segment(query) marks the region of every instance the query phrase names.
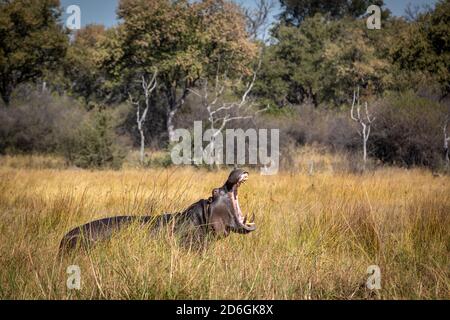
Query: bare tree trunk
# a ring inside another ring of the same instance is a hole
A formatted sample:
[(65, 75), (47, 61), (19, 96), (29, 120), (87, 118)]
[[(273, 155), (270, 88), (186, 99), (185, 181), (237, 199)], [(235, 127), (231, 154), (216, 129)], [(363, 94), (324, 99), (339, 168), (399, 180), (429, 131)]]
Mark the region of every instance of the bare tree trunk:
[(367, 156), (367, 140), (365, 128), (363, 130), (363, 170), (366, 170)]
[(365, 170), (367, 159), (367, 143), (369, 136), (368, 137), (369, 132), (368, 131), (368, 127), (366, 124), (362, 123), (361, 122), (362, 127), (363, 143), (363, 156), (364, 168)]
[(155, 72), (152, 77), (150, 81), (148, 81), (145, 75), (142, 76), (141, 81), (141, 85), (144, 95), (145, 107), (141, 115), (141, 108), (139, 100), (134, 101), (131, 95), (129, 95), (130, 100), (132, 104), (134, 104), (137, 108), (136, 118), (136, 122), (138, 126), (138, 130), (140, 134), (140, 162), (143, 166), (145, 159), (145, 144), (144, 125), (150, 105), (150, 97), (152, 92), (156, 89), (157, 83), (156, 77), (158, 72)]
[(166, 123), (169, 142), (170, 143), (174, 142), (175, 138), (175, 117), (178, 111), (182, 108), (189, 93), (191, 92), (189, 88), (192, 84), (186, 81), (182, 90), (181, 96), (177, 94), (177, 89), (175, 85), (171, 84), (165, 88), (165, 93), (167, 100), (168, 105), (167, 106), (167, 118)]
[(142, 125), (138, 124), (138, 128), (140, 133), (140, 163), (143, 164), (144, 164), (145, 156), (145, 138), (144, 131), (142, 127)]
[[(352, 105), (351, 110), (351, 119), (357, 122), (361, 125), (361, 132), (358, 132), (362, 138), (363, 150), (363, 169), (366, 170), (367, 156), (367, 142), (369, 138), (371, 130), (371, 125), (375, 119), (371, 117), (368, 111), (368, 105), (366, 101), (365, 106), (365, 120), (361, 113), (361, 107), (359, 99), (359, 86), (354, 92)], [(356, 106), (356, 111), (354, 110)]]
[(367, 161), (367, 143), (368, 142), (364, 141), (363, 148), (363, 157), (364, 165)]
[(217, 169), (221, 166), (217, 161), (217, 155), (215, 154), (216, 140), (217, 136), (222, 133), (228, 123), (239, 120), (253, 119), (259, 113), (266, 111), (270, 107), (253, 112), (252, 108), (254, 104), (249, 101), (249, 96), (254, 86), (257, 77), (257, 73), (260, 69), (262, 61), (260, 58), (256, 71), (255, 70), (251, 79), (245, 86), (245, 90), (238, 101), (227, 102), (223, 95), (230, 91), (230, 85), (228, 81), (226, 69), (221, 75), (220, 64), (219, 62), (216, 73), (215, 82), (213, 86), (209, 86), (208, 79), (200, 79), (202, 86), (198, 91), (192, 88), (187, 90), (192, 93), (201, 98), (202, 104), (208, 115), (209, 127), (214, 133), (209, 141), (209, 149), (210, 156), (214, 155), (214, 161), (209, 165), (212, 169), (215, 163)]

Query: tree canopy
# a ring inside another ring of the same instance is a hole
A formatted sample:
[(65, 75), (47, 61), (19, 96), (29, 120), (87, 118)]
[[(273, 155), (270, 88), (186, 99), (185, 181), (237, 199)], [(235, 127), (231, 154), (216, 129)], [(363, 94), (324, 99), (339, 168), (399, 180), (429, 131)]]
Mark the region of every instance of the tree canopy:
[[(287, 103), (298, 104), (308, 100), (313, 102), (317, 106), (322, 103), (326, 103), (339, 106), (347, 101), (349, 96), (349, 88), (360, 86), (367, 88), (374, 94), (380, 94), (389, 79), (389, 61), (381, 57), (374, 44), (367, 35), (362, 21), (346, 19), (335, 21), (327, 21), (323, 15), (317, 13), (315, 17), (307, 17), (300, 27), (282, 26), (276, 31), (277, 43), (269, 48), (269, 60), (266, 59), (259, 84), (258, 90), (269, 93), (274, 102), (283, 101)], [(272, 91), (268, 88), (274, 85), (284, 97), (274, 96), (278, 90)], [(279, 68), (273, 70), (273, 65), (279, 63)], [(266, 85), (260, 83), (267, 81)], [(284, 86), (281, 82), (285, 82)]]
[(396, 41), (391, 51), (393, 61), (402, 69), (432, 75), (440, 84), (444, 95), (450, 93), (450, 24), (450, 0), (440, 0), (436, 5), (435, 10), (421, 14), (416, 20), (408, 24), (403, 28), (399, 30)]
[(99, 25), (91, 24), (81, 29), (76, 32), (67, 52), (63, 67), (66, 85), (68, 89), (73, 95), (81, 97), (87, 102), (94, 102), (102, 99), (105, 95), (104, 84), (105, 80), (105, 73), (101, 66), (105, 53), (102, 49), (102, 45), (106, 40), (110, 33), (103, 25)]
[(334, 0), (280, 0), (280, 3), (283, 10), (280, 16), (280, 19), (282, 23), (287, 25), (298, 26), (308, 17), (312, 17), (318, 13), (326, 16), (332, 19), (339, 19), (348, 16), (356, 18), (364, 14), (370, 5), (376, 5), (383, 6), (384, 2), (383, 0)]
[(118, 16), (123, 22), (115, 29), (115, 35), (104, 45), (109, 53), (104, 62), (115, 84), (124, 84), (128, 87), (126, 91), (133, 90), (132, 84), (143, 75), (158, 72), (158, 86), (167, 107), (167, 125), (170, 138), (173, 118), (183, 104), (192, 86), (202, 77), (210, 75), (219, 64), (231, 73), (248, 74), (250, 63), (257, 53), (257, 46), (250, 41), (245, 29), (245, 20), (240, 8), (232, 2), (221, 0), (205, 0), (192, 3), (186, 0), (175, 1), (163, 0), (122, 0), (119, 5)]
[(40, 1), (24, 0), (16, 0), (14, 1), (0, 1), (0, 93), (5, 104), (9, 104), (12, 92), (19, 84), (37, 79), (47, 70), (55, 69), (64, 57), (68, 42), (68, 38), (58, 20), (61, 13), (59, 0), (44, 0)]

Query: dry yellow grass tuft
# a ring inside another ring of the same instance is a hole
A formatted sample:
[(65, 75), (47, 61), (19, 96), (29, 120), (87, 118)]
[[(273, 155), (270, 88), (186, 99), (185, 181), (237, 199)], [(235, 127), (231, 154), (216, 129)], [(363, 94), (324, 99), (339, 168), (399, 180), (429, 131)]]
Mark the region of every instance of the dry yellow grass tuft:
[[(88, 254), (78, 253), (59, 259), (57, 253), (60, 239), (70, 228), (97, 218), (121, 214), (140, 215), (179, 211), (198, 199), (209, 197), (212, 188), (221, 185), (229, 171), (211, 172), (189, 168), (107, 171), (21, 169), (3, 165), (0, 169), (0, 299), (9, 299), (220, 299), (450, 299), (450, 178), (434, 177), (427, 171), (414, 170), (386, 169), (363, 175), (318, 173), (311, 176), (306, 173), (281, 173), (275, 176), (262, 176), (252, 171), (249, 180), (239, 193), (243, 212), (255, 213), (258, 231), (246, 236), (234, 234), (215, 243), (203, 254), (183, 250), (167, 237), (151, 238), (133, 225), (108, 242), (98, 245)], [(368, 265), (377, 265), (381, 268), (382, 290), (370, 291), (365, 286)], [(70, 265), (80, 265), (82, 284), (81, 290), (68, 290), (66, 268)]]

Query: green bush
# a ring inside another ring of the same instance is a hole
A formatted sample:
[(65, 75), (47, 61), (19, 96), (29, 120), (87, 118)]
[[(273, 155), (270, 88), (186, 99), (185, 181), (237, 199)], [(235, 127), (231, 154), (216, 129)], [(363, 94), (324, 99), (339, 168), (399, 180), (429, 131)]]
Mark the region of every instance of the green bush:
[(172, 165), (172, 161), (170, 152), (165, 152), (157, 156), (155, 156), (148, 160), (148, 161), (146, 164), (147, 167), (161, 167), (166, 168), (171, 166)]
[(108, 168), (119, 169), (122, 165), (126, 154), (124, 146), (120, 143), (119, 136), (115, 133), (116, 121), (111, 111), (106, 110), (99, 108), (92, 110), (78, 128), (64, 138), (64, 142), (61, 146), (61, 150), (68, 161), (70, 163), (82, 168)]

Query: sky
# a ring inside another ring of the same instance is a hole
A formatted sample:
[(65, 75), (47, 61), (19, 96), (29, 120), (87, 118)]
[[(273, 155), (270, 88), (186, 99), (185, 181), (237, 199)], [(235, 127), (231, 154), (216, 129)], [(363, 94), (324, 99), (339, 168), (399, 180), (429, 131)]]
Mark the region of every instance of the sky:
[[(60, 0), (64, 10), (71, 5), (78, 5), (81, 10), (81, 25), (96, 23), (97, 24), (103, 24), (108, 27), (113, 26), (116, 22), (116, 8), (119, 0)], [(384, 0), (386, 7), (390, 9), (393, 14), (397, 16), (402, 16), (408, 4), (411, 3), (413, 6), (418, 5), (420, 6), (425, 5), (434, 5), (437, 0)], [(236, 0), (237, 2), (250, 7), (254, 2), (254, 0)], [(63, 17), (64, 20), (70, 15), (66, 14)]]

